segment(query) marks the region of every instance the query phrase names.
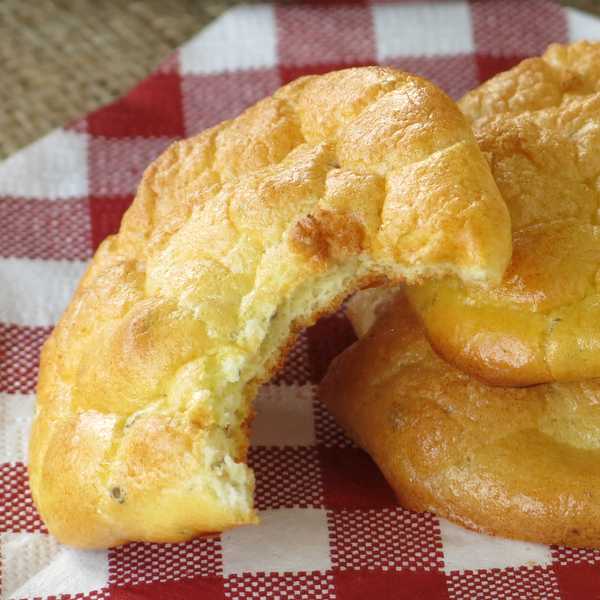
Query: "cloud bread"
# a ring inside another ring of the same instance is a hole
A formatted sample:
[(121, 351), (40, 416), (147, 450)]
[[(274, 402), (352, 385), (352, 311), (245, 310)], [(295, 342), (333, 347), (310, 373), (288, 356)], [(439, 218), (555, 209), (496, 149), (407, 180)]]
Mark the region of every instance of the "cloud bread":
[(100, 246), (67, 311), (43, 348), (36, 415), (30, 449), (30, 481), (34, 500), (50, 531), (65, 543), (82, 547), (107, 547), (133, 540), (172, 542), (258, 520), (252, 504), (253, 474), (245, 464), (252, 397), (281, 361), (295, 334), (360, 286), (453, 273), (474, 283), (497, 284), (509, 259), (511, 243), (508, 212), (465, 119), (453, 102), (430, 82), (391, 69), (364, 68), (299, 79), (234, 119), (172, 146), (148, 168), (119, 232)]
[[(402, 292), (378, 306), (379, 315), (366, 335), (335, 359), (322, 383), (321, 398), (347, 433), (374, 458), (404, 506), (417, 511), (430, 511), (478, 532), (544, 543), (600, 548), (600, 379), (576, 383), (550, 383), (528, 388), (491, 387), (449, 365), (432, 350), (419, 320)], [(360, 333), (373, 317), (373, 307), (362, 298), (358, 304), (352, 300), (350, 314)]]
[(441, 355), (463, 370), (495, 385), (522, 385), (600, 377), (600, 229), (598, 218), (600, 207), (600, 43), (581, 42), (567, 46), (552, 45), (542, 57), (526, 60), (510, 71), (501, 74), (465, 96), (459, 105), (473, 124), (475, 135), (491, 166), (496, 181), (511, 213), (513, 232), (513, 258), (500, 287), (484, 291), (453, 280), (434, 282), (409, 290), (409, 297), (424, 321), (430, 341)]

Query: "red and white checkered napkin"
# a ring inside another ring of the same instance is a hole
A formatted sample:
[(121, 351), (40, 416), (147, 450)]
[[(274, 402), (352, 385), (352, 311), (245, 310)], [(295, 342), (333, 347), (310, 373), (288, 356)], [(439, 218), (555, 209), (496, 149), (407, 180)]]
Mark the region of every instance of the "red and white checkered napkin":
[(428, 514), (415, 514), (398, 507), (388, 486), (368, 457), (350, 443), (314, 399), (315, 389), (330, 359), (354, 339), (348, 324), (340, 315), (323, 320), (302, 335), (282, 371), (259, 395), (250, 462), (257, 474), (256, 500), (262, 524), (179, 545), (132, 544), (107, 551), (83, 552), (60, 546), (46, 531), (32, 505), (27, 482), (27, 436), (32, 417), (39, 348), (59, 316), (99, 242), (116, 229), (145, 166), (175, 139), (190, 135), (227, 118), (299, 75), (347, 66), (379, 63), (392, 65), (430, 77), (456, 97), (528, 55), (540, 54), (550, 42), (600, 37), (600, 21), (544, 0), (491, 1), (335, 3), (290, 6), (256, 5), (232, 9), (186, 44), (125, 98), (43, 138), (0, 164), (0, 599), (42, 597), (136, 599), (304, 598), (308, 599), (571, 598), (600, 598), (600, 552), (507, 541), (474, 534)]

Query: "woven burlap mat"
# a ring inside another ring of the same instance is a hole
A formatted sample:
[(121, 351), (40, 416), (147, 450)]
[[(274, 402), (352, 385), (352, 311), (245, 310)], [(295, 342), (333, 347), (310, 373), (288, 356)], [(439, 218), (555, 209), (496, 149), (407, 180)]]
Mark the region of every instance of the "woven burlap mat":
[[(118, 97), (146, 75), (172, 50), (228, 8), (241, 2), (233, 0), (200, 1), (184, 0), (152, 0), (138, 1), (116, 0), (0, 0), (0, 158), (4, 157), (50, 130)], [(600, 14), (600, 0), (571, 0), (563, 3), (594, 10)]]
[(232, 5), (241, 3), (234, 0), (223, 0), (196, 2), (188, 0), (152, 0), (138, 1), (116, 0), (0, 0), (0, 157), (4, 157), (50, 130), (116, 98), (145, 76), (172, 50)]

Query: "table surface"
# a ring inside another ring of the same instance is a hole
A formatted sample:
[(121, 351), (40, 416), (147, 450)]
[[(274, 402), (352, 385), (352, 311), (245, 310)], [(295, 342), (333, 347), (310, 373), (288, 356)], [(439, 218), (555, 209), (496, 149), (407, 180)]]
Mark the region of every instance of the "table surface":
[[(227, 9), (242, 2), (234, 0), (195, 1), (191, 0), (151, 0), (123, 2), (119, 0), (37, 0), (31, 3), (20, 0), (1, 0), (0, 5), (0, 63), (2, 67), (2, 84), (0, 88), (0, 159), (33, 141), (50, 130), (82, 115), (120, 96), (151, 71), (168, 53)], [(563, 0), (563, 4), (574, 6), (600, 14), (600, 0)]]

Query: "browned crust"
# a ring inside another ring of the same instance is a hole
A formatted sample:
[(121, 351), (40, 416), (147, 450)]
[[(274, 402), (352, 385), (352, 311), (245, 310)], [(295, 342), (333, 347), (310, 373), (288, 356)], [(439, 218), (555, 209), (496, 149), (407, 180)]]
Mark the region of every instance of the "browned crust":
[(600, 163), (598, 157), (600, 122), (600, 43), (579, 42), (568, 45), (552, 45), (541, 58), (531, 58), (468, 93), (458, 104), (472, 123), (478, 143), (489, 161), (495, 179), (511, 213), (513, 232), (513, 256), (500, 286), (490, 290), (477, 289), (454, 282), (432, 282), (409, 291), (410, 300), (423, 319), (430, 340), (436, 351), (455, 366), (493, 385), (530, 385), (553, 381), (574, 381), (600, 376), (600, 354), (597, 349), (600, 338), (600, 298), (597, 273), (600, 262), (600, 230), (598, 220)]
[[(289, 346), (297, 330), (336, 305), (358, 286), (383, 279), (418, 278), (451, 271), (481, 284), (498, 282), (510, 256), (510, 229), (507, 211), (467, 124), (453, 102), (430, 82), (390, 69), (373, 67), (304, 78), (285, 87), (239, 116), (191, 139), (174, 144), (148, 168), (118, 233), (102, 243), (66, 312), (43, 349), (38, 392), (38, 411), (30, 447), (30, 480), (34, 501), (50, 531), (65, 543), (85, 547), (111, 546), (131, 540), (175, 541), (257, 520), (253, 509), (234, 511), (210, 485), (226, 482), (224, 459), (206, 466), (214, 441), (226, 436), (234, 447), (229, 455), (241, 463), (246, 455), (252, 396), (283, 360), (282, 348), (272, 347), (270, 334), (276, 335), (277, 345)], [(273, 331), (283, 322), (274, 316), (283, 309), (296, 311), (292, 331)], [(236, 397), (240, 385), (241, 406), (229, 409), (225, 399)], [(242, 422), (231, 430), (232, 414)]]

